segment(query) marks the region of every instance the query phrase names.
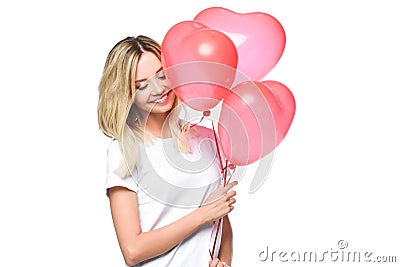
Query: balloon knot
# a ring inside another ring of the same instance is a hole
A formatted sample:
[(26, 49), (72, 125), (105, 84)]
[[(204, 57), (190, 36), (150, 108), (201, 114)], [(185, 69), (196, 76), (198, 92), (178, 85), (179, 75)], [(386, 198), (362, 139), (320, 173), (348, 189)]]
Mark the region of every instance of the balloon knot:
[(203, 116), (207, 117), (208, 116), (209, 116), (211, 112), (209, 111), (211, 110), (205, 110), (207, 111), (203, 111)]

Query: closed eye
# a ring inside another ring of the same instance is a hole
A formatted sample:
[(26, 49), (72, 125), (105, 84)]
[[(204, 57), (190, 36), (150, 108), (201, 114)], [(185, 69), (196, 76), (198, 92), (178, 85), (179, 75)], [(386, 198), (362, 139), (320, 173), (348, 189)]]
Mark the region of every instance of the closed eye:
[(137, 90), (143, 90), (147, 88), (148, 87), (148, 83), (147, 82), (145, 83), (139, 84), (135, 86)]
[[(135, 88), (138, 90), (143, 90), (147, 88), (149, 84), (148, 81), (153, 78), (150, 78), (146, 80), (144, 79), (136, 81)], [(163, 70), (162, 71), (162, 67), (152, 76), (160, 80), (166, 80), (166, 77)]]
[(157, 78), (161, 80), (165, 80), (166, 78), (166, 77), (163, 71), (161, 71), (157, 73)]

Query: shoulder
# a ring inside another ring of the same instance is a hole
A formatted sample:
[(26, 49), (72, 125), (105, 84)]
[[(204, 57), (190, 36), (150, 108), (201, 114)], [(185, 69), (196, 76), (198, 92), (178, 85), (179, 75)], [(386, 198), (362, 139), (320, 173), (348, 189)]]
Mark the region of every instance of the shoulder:
[(109, 151), (111, 149), (120, 149), (120, 147), (119, 143), (117, 139), (113, 138), (109, 143), (108, 147)]
[(123, 157), (122, 151), (119, 143), (118, 140), (114, 139), (112, 139), (109, 144), (108, 147), (107, 151), (108, 165), (110, 165), (114, 167), (115, 168), (119, 165)]
[(114, 139), (112, 139), (109, 144), (108, 147), (107, 151), (109, 156), (116, 156), (122, 154), (122, 151), (119, 143), (118, 140)]
[(117, 140), (113, 139), (109, 144), (107, 152), (107, 173), (106, 188), (107, 190), (113, 187), (124, 187), (132, 191), (137, 192), (137, 186), (136, 181), (133, 177), (131, 172), (129, 175), (123, 176), (118, 174), (120, 167), (124, 162), (124, 157), (119, 143)]

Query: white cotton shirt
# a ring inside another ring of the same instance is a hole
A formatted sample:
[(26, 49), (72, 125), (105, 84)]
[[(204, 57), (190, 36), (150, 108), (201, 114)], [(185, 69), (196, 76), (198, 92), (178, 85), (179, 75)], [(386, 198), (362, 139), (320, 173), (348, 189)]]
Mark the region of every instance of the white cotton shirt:
[[(106, 189), (116, 186), (122, 186), (136, 192), (141, 227), (143, 232), (154, 230), (174, 222), (198, 208), (210, 193), (214, 191), (223, 180), (221, 173), (220, 164), (216, 148), (213, 130), (199, 125), (195, 126), (198, 136), (192, 137), (189, 141), (192, 153), (181, 153), (172, 138), (166, 139), (155, 138), (154, 144), (147, 144), (139, 143), (139, 162), (130, 176), (123, 178), (113, 173), (124, 158), (117, 140), (111, 141), (108, 151), (108, 159)], [(203, 225), (200, 229), (167, 252), (156, 257), (140, 263), (134, 266), (157, 267), (179, 267), (183, 266), (200, 267), (208, 266), (216, 232), (217, 224), (208, 223)], [(218, 255), (222, 230), (219, 228), (215, 251), (215, 258)]]

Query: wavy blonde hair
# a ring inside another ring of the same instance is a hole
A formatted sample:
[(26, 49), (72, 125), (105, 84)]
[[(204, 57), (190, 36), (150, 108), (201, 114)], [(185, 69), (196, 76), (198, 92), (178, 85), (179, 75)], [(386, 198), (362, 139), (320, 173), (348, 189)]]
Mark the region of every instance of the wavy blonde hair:
[[(98, 121), (101, 131), (107, 136), (115, 139), (119, 142), (123, 156), (123, 160), (115, 173), (121, 177), (129, 176), (138, 162), (139, 157), (138, 140), (146, 142), (151, 141), (153, 136), (144, 130), (144, 123), (133, 101), (133, 97), (136, 91), (135, 84), (136, 77), (135, 76), (138, 63), (140, 57), (145, 51), (154, 53), (161, 60), (161, 45), (154, 40), (146, 36), (140, 35), (136, 37), (128, 37), (120, 41), (112, 48), (107, 57), (102, 76), (98, 88), (99, 92), (98, 107)], [(188, 141), (188, 133), (191, 132), (190, 127), (179, 118), (182, 106), (177, 96), (174, 103), (167, 120), (173, 138), (182, 152), (190, 152), (190, 147)]]

